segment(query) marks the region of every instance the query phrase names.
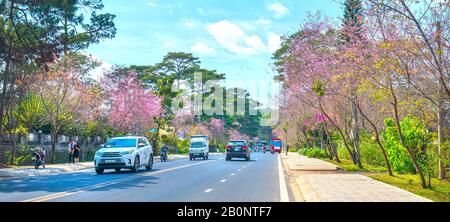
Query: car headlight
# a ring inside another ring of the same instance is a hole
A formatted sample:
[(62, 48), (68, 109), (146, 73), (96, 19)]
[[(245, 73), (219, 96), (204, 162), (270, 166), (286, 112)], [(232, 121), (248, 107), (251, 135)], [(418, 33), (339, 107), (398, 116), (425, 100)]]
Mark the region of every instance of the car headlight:
[(128, 155), (133, 153), (135, 151), (129, 150), (131, 151), (125, 151), (119, 153), (122, 155)]

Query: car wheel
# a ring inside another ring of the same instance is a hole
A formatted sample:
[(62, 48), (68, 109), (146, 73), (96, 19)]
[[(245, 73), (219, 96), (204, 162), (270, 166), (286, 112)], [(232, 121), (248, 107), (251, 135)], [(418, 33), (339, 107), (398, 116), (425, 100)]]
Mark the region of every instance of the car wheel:
[(114, 170), (118, 173), (122, 172), (121, 171), (121, 168), (117, 168)]
[(206, 159), (207, 160), (209, 160), (209, 154), (207, 154)]
[(134, 165), (132, 171), (132, 172), (137, 173), (139, 171), (140, 165), (138, 156), (136, 156), (134, 161)]
[(99, 174), (103, 174), (104, 173), (104, 169), (95, 169), (96, 173)]
[(153, 155), (150, 155), (149, 161), (146, 167), (146, 170), (152, 170), (153, 166)]

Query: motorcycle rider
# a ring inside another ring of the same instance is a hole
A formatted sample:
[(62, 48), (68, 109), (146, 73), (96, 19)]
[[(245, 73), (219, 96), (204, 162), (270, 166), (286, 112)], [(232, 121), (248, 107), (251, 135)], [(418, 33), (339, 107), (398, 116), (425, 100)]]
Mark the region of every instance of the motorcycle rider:
[(161, 148), (160, 151), (161, 155), (161, 159), (162, 159), (164, 155), (165, 159), (166, 161), (167, 159), (167, 157), (169, 149), (168, 148), (165, 143), (164, 143)]
[(33, 154), (35, 157), (37, 162), (35, 162), (35, 166), (36, 170), (40, 165), (42, 165), (44, 169), (45, 167), (45, 150), (39, 147), (35, 147), (37, 148), (35, 149)]

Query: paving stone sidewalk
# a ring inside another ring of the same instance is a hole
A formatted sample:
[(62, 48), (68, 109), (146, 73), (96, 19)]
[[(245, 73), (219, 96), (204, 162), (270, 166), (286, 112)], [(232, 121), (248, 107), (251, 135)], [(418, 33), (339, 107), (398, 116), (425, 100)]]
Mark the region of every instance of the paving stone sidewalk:
[(294, 172), (295, 180), (301, 192), (303, 200), (307, 202), (429, 202), (430, 200), (393, 186), (373, 179), (360, 174), (352, 173), (339, 172), (336, 165), (321, 160), (302, 156), (297, 153), (289, 153), (287, 156), (283, 153), (282, 158), (283, 162), (290, 172)]

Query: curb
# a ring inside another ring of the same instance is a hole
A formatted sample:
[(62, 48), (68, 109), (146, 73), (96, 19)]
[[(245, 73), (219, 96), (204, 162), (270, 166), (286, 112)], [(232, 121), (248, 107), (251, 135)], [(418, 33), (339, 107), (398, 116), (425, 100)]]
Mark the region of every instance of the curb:
[(296, 181), (298, 186), (303, 196), (305, 202), (322, 202), (320, 196), (316, 190), (308, 183), (305, 177), (306, 176), (301, 176), (296, 179)]
[[(305, 202), (322, 202), (320, 196), (316, 190), (308, 183), (305, 177), (307, 177), (305, 175), (302, 175), (298, 176), (291, 176), (295, 178), (293, 178), (293, 184), (294, 182), (299, 191), (301, 196), (296, 198), (300, 199)], [(283, 154), (281, 160), (282, 158), (285, 167), (288, 172), (298, 172), (303, 171), (307, 172), (307, 170), (300, 170), (292, 169), (290, 164), (286, 160), (284, 155)]]

